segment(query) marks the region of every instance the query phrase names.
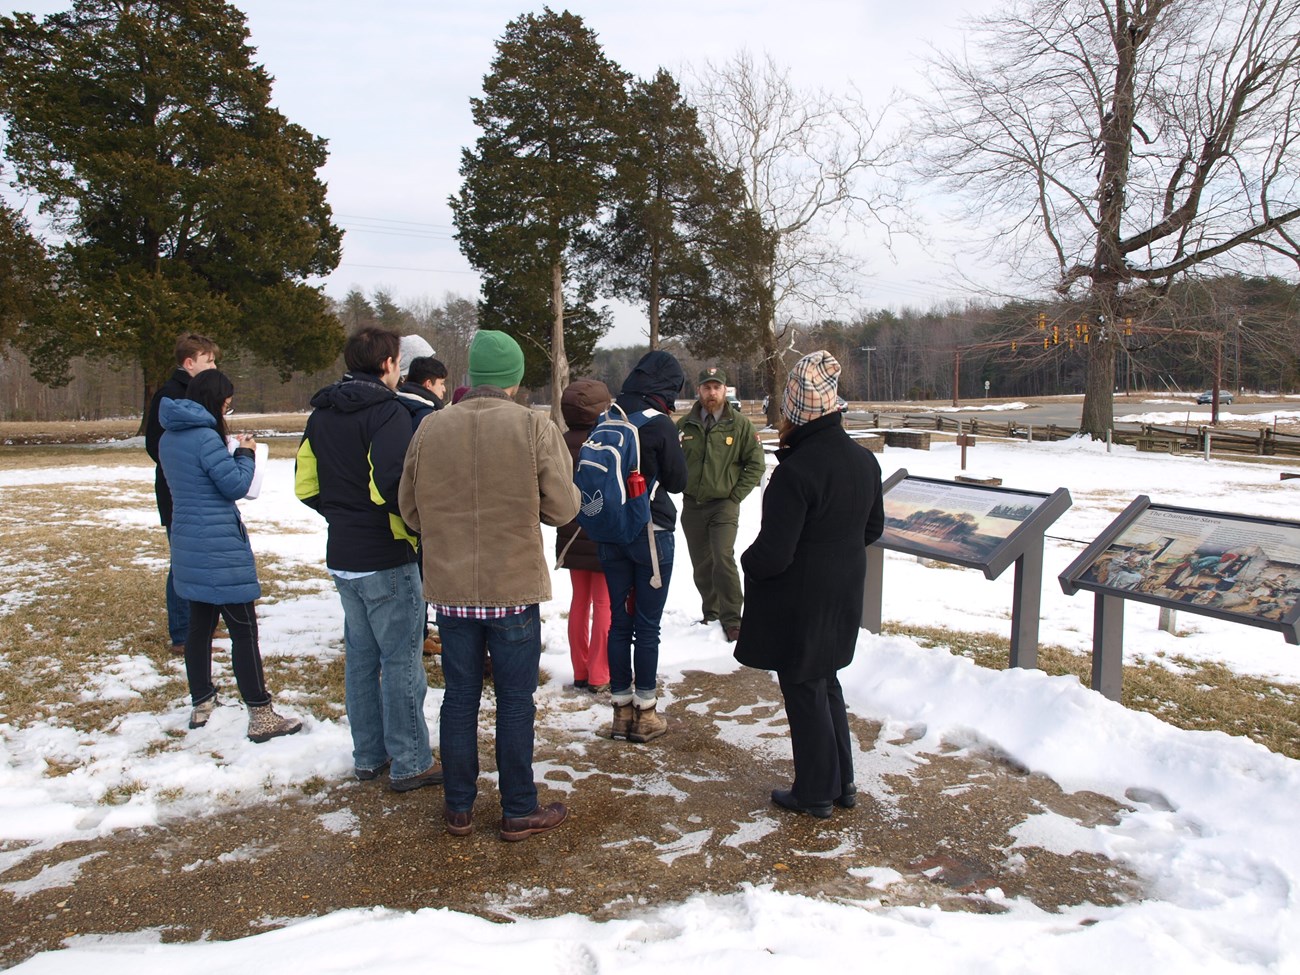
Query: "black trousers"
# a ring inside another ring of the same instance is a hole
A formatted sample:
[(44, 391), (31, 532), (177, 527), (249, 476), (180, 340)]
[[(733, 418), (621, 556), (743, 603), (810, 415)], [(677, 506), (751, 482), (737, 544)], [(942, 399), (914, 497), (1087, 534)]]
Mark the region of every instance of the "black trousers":
[(836, 675), (798, 683), (779, 671), (777, 675), (789, 723), (795, 771), (792, 792), (797, 801), (805, 805), (828, 803), (839, 797), (846, 786), (854, 782), (853, 748), (841, 686)]
[(220, 616), (224, 617), (232, 642), (232, 665), (240, 694), (247, 706), (262, 706), (270, 703), (271, 698), (266, 688), (258, 643), (257, 623), (253, 603), (215, 605), (191, 600), (189, 628), (185, 645), (185, 662), (188, 683), (193, 705), (199, 704), (216, 694), (212, 679), (212, 636)]

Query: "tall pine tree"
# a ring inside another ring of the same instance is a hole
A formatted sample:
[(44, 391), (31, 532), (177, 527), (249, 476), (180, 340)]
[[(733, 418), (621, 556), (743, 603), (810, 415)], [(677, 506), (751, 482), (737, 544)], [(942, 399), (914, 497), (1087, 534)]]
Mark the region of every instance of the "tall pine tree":
[(320, 368), (333, 360), (342, 342), (342, 330), (320, 290), (302, 279), (328, 273), (339, 263), (341, 234), (333, 224), (318, 171), (326, 159), (326, 144), (270, 107), (271, 77), (253, 61), (243, 14), (220, 0), (74, 0), (71, 10), (38, 20), (27, 14), (0, 18), (0, 116), (9, 128), (5, 150), (19, 185), (36, 194), (62, 245), (56, 249), (60, 301), (33, 319), (18, 337), (43, 381), (64, 381), (69, 358), (88, 353), (143, 366), (145, 402), (171, 369), (171, 349), (178, 333), (192, 329), (211, 335), (227, 347), (250, 349), (286, 376), (294, 370)]
[(626, 101), (626, 74), (605, 56), (596, 37), (577, 15), (544, 9), (540, 15), (527, 14), (508, 24), (483, 85), (483, 97), (471, 99), (473, 118), (482, 131), (473, 148), (462, 152), (462, 191), (450, 200), (458, 240), (469, 262), (484, 276), (480, 326), (501, 329), (519, 337), (527, 359), (526, 384), (535, 384), (550, 372), (553, 416), (560, 422), (559, 397), (568, 380), (570, 349), (578, 362), (585, 361), (609, 322), (587, 304), (594, 295), (590, 285), (576, 279), (575, 241), (580, 231), (597, 220), (612, 177)]
[(757, 289), (753, 286), (754, 251), (763, 247), (762, 223), (747, 206), (740, 176), (722, 166), (708, 144), (694, 109), (684, 100), (677, 82), (661, 68), (651, 81), (638, 81), (632, 88), (628, 115), (629, 125), (618, 160), (613, 207), (606, 222), (590, 237), (584, 253), (603, 285), (618, 296), (645, 308), (649, 321), (651, 348), (658, 347), (660, 334), (684, 337), (697, 355), (740, 354), (753, 351), (752, 328), (743, 327), (756, 316)]

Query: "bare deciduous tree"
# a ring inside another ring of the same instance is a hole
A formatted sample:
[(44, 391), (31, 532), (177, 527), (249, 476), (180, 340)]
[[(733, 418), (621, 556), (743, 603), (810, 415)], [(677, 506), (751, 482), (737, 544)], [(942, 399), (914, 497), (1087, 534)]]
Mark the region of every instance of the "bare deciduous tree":
[(842, 97), (795, 87), (788, 73), (766, 55), (760, 62), (744, 50), (724, 65), (707, 64), (695, 74), (691, 97), (714, 152), (727, 165), (742, 173), (747, 204), (759, 217), (768, 236), (751, 350), (761, 352), (766, 393), (770, 394), (768, 420), (774, 423), (779, 409), (778, 389), (784, 381), (782, 352), (788, 326), (797, 319), (810, 320), (833, 310), (835, 305), (852, 294), (860, 259), (849, 254), (842, 244), (846, 221), (874, 225), (888, 242), (904, 221), (901, 192), (890, 176), (899, 145), (882, 130), (889, 107), (869, 110), (855, 90)]
[(1012, 267), (1026, 279), (1050, 283), (1063, 295), (1087, 300), (1092, 324), (1082, 429), (1102, 438), (1111, 425), (1116, 358), (1121, 336), (1114, 324), (1131, 315), (1141, 321), (1177, 278), (1195, 273), (1273, 269), (1279, 261), (1300, 268), (1300, 242), (1292, 223), (1300, 216), (1300, 0), (1012, 0), (1000, 13), (973, 20), (970, 52), (936, 55), (923, 128), (931, 169), (964, 195), (967, 216), (988, 234)]

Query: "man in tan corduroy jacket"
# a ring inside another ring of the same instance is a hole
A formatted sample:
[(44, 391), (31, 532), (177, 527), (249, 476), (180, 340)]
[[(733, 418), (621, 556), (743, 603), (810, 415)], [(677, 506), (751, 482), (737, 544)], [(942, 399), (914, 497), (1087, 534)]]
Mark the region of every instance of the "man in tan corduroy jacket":
[(538, 604), (551, 597), (550, 576), (539, 525), (561, 526), (576, 516), (581, 498), (572, 480), (572, 461), (559, 429), (547, 415), (512, 401), (523, 374), (523, 353), (514, 339), (501, 331), (481, 330), (470, 345), (469, 369), (472, 388), (460, 402), (425, 418), (410, 444), (399, 489), (399, 504), (405, 523), (424, 534), (424, 595), (437, 611), (445, 685), (440, 721), (447, 831), (460, 837), (472, 832), (478, 773), (477, 725), (486, 652), (491, 655), (497, 703), (496, 753), (502, 808), (500, 838), (513, 842), (554, 828), (564, 821), (568, 811), (560, 801), (539, 806), (532, 768), (534, 707), (541, 647)]

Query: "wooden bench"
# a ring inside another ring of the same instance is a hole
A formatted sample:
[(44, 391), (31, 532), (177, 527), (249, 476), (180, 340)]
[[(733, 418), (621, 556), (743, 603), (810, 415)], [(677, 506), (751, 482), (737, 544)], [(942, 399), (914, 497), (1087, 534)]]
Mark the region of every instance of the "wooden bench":
[(1168, 437), (1146, 436), (1138, 436), (1135, 441), (1138, 452), (1167, 453), (1173, 455), (1181, 454), (1182, 442), (1174, 438)]

